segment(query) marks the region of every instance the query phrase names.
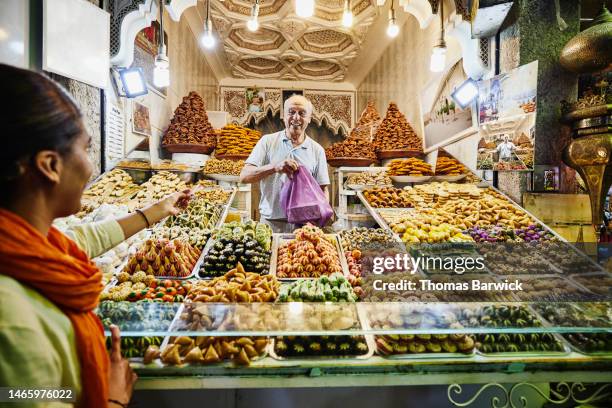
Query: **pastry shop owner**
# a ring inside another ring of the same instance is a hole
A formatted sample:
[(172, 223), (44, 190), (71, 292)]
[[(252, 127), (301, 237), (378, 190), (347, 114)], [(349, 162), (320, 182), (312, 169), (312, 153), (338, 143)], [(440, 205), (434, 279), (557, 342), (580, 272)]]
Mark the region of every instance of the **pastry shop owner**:
[(313, 108), (312, 103), (302, 95), (293, 95), (284, 102), (284, 121), (285, 129), (275, 133), (264, 135), (258, 142), (245, 163), (240, 175), (240, 182), (245, 183), (260, 183), (261, 196), (259, 205), (260, 221), (270, 225), (274, 232), (291, 233), (297, 226), (288, 223), (285, 215), (280, 205), (280, 192), (285, 181), (297, 170), (299, 165), (305, 166), (321, 187), (329, 202), (329, 194), (328, 187), (330, 183), (325, 152), (322, 146), (316, 142), (306, 134), (306, 129), (311, 120)]
[[(63, 88), (39, 73), (0, 64), (0, 88), (9, 103), (0, 112), (0, 120), (7, 141), (0, 152), (0, 317), (0, 386), (20, 389), (65, 388), (71, 390), (75, 406), (91, 408), (128, 406), (136, 378), (127, 361), (121, 355), (119, 330), (112, 325), (112, 348), (110, 357), (106, 350), (103, 326), (93, 311), (103, 288), (102, 273), (91, 260), (143, 229), (169, 215), (178, 213), (189, 197), (189, 191), (173, 194), (158, 202), (119, 219), (75, 226), (65, 235), (52, 226), (52, 220), (79, 212), (82, 194), (92, 174), (93, 168), (87, 155), (91, 138), (85, 129), (79, 108)], [(28, 401), (15, 405), (32, 407), (58, 405)]]

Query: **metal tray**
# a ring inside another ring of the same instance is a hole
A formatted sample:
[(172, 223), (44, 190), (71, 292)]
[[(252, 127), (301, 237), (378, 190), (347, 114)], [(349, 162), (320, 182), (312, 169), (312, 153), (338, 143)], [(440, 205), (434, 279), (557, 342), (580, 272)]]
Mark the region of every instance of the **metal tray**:
[(231, 182), (238, 183), (240, 179), (240, 176), (236, 175), (215, 174), (211, 174), (205, 173), (204, 174), (205, 177), (219, 181), (227, 182)]
[[(589, 288), (574, 278), (579, 277), (584, 277), (601, 276), (605, 277), (610, 278), (612, 277), (612, 274), (611, 274), (607, 272), (589, 272), (591, 273), (577, 274), (572, 274), (568, 276), (569, 280), (576, 286), (580, 288), (582, 288), (589, 293), (592, 293), (598, 295), (598, 294), (589, 289)], [(601, 295), (600, 296), (604, 297), (607, 295)]]
[[(273, 276), (277, 275), (278, 250), (282, 242), (285, 241), (295, 239), (295, 234), (273, 233), (272, 249), (272, 253), (270, 261), (270, 272)], [(325, 234), (325, 235), (334, 237), (334, 244), (339, 257), (340, 265), (344, 276), (348, 278), (349, 274), (348, 265), (343, 254), (338, 234)], [(289, 282), (306, 279), (317, 279), (313, 277), (302, 277), (300, 278), (277, 278), (281, 282)]]
[[(377, 223), (380, 227), (391, 232), (401, 242), (401, 238), (394, 232), (393, 232), (387, 223), (377, 210), (380, 208), (375, 209), (372, 207), (361, 191), (357, 191), (356, 193), (358, 197), (368, 212), (371, 216)], [(389, 210), (394, 209), (400, 210), (400, 208), (385, 208), (385, 210)]]
[[(213, 238), (212, 233), (202, 251), (200, 257), (196, 263), (193, 272), (194, 276), (202, 280), (208, 280), (213, 279), (217, 277), (224, 276), (220, 275), (214, 277), (204, 276), (200, 276), (199, 272), (202, 265), (206, 256), (210, 250), (213, 245), (218, 241)], [(275, 275), (275, 269), (272, 268), (274, 249), (274, 241), (272, 237), (272, 253), (270, 257), (270, 266), (268, 270), (268, 274), (261, 275), (263, 276), (268, 275)]]
[[(376, 343), (376, 335), (371, 335), (374, 343), (374, 349), (375, 353), (383, 358), (393, 360), (420, 359), (435, 359), (458, 358), (469, 358), (475, 356), (475, 346), (471, 353), (417, 353), (395, 354), (389, 354), (387, 355), (379, 353)], [(365, 315), (360, 304), (357, 308), (359, 317), (364, 329), (371, 330), (372, 328), (369, 320)]]
[[(311, 361), (332, 360), (366, 360), (373, 356), (375, 348), (374, 340), (372, 335), (345, 335), (348, 336), (363, 337), (368, 348), (368, 352), (364, 354), (343, 356), (339, 355), (317, 356), (304, 356), (296, 357), (290, 356), (288, 357), (280, 356), (276, 353), (274, 348), (276, 343), (277, 337), (272, 338), (269, 348), (269, 356), (280, 361), (303, 360)], [(332, 337), (341, 337), (339, 336), (329, 336)], [(311, 336), (314, 337), (321, 337), (319, 336)]]
[[(195, 264), (188, 276), (182, 277), (162, 276), (152, 275), (157, 279), (182, 280), (187, 280), (192, 278), (195, 277), (196, 267), (194, 266), (197, 266), (199, 259)], [(130, 257), (128, 255), (128, 259), (127, 259), (118, 267), (117, 268), (115, 272), (115, 275), (122, 272), (124, 267), (126, 266), (129, 261)], [(116, 280), (116, 277), (114, 277), (113, 280)], [(111, 282), (109, 280), (109, 286)]]
[(463, 179), (467, 177), (467, 174), (463, 174), (461, 175), (437, 175), (433, 176), (433, 181), (442, 181), (455, 182)]
[(372, 185), (356, 184), (346, 184), (346, 188), (356, 191), (362, 191), (366, 189), (377, 187), (376, 185)]
[(223, 209), (215, 226), (216, 228), (220, 228), (224, 223), (232, 203), (233, 203), (235, 196), (237, 193), (237, 187), (234, 187), (230, 190), (232, 191), (230, 196), (227, 201), (223, 206)]
[(501, 352), (485, 353), (476, 348), (476, 354), (486, 357), (514, 357), (533, 358), (542, 357), (559, 356), (563, 356), (567, 355), (571, 352), (570, 348), (565, 340), (557, 333), (551, 333), (555, 338), (562, 345), (563, 349), (562, 351), (532, 351), (528, 352), (524, 351), (514, 352)]
[(448, 352), (432, 353), (428, 352), (420, 353), (392, 354), (384, 355), (386, 354), (379, 353), (376, 346), (376, 354), (386, 359), (395, 360), (409, 360), (413, 359), (417, 360), (430, 359), (456, 359), (473, 358), (476, 354), (476, 347), (474, 347), (470, 353), (452, 353)]
[[(501, 283), (504, 279), (531, 280), (536, 280), (540, 281), (544, 280), (551, 279), (563, 280), (566, 284), (578, 289), (586, 294), (594, 294), (582, 286), (576, 283), (564, 276), (560, 275), (542, 274), (544, 275), (493, 275), (496, 280)], [(518, 302), (529, 302), (546, 301), (550, 300), (541, 300), (527, 299), (521, 298), (512, 293), (513, 297), (517, 299)]]
[(569, 340), (565, 338), (566, 337), (562, 335), (562, 336), (564, 340), (568, 345), (570, 349), (577, 352), (588, 356), (599, 357), (608, 358), (612, 358), (612, 350), (606, 351), (600, 351), (590, 352), (586, 351), (575, 345)]
[(432, 180), (434, 176), (427, 175), (421, 176), (415, 176), (405, 175), (403, 176), (389, 176), (394, 182), (399, 183), (422, 183), (427, 182)]
[[(145, 367), (149, 367), (154, 364), (161, 368), (165, 368), (170, 367), (180, 369), (187, 369), (191, 367), (202, 367), (206, 366), (217, 367), (228, 367), (226, 368), (236, 367), (236, 365), (226, 359), (218, 363), (209, 364), (199, 363), (201, 364), (183, 363), (178, 365), (174, 365), (166, 364), (162, 362), (160, 357), (152, 362), (151, 364)], [(271, 342), (268, 337), (268, 343), (265, 348), (263, 353), (249, 361), (254, 362), (261, 360), (265, 358), (269, 355)], [(181, 337), (179, 336), (166, 336), (160, 346), (160, 351), (164, 349), (168, 344), (171, 337)], [(253, 336), (234, 336), (237, 337), (255, 337)], [(186, 336), (189, 337), (204, 337), (202, 336)], [(233, 337), (231, 336), (221, 336), (224, 337)], [(141, 360), (142, 363), (142, 357)]]

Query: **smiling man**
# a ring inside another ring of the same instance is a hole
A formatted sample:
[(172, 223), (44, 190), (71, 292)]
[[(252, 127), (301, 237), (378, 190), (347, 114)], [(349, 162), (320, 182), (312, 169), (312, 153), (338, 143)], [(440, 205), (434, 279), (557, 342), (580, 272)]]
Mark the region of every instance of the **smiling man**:
[(260, 182), (261, 197), (259, 206), (260, 214), (260, 221), (270, 225), (274, 232), (291, 233), (296, 226), (288, 223), (285, 215), (280, 205), (280, 192), (283, 185), (290, 176), (297, 170), (299, 165), (305, 166), (321, 187), (329, 201), (328, 185), (330, 184), (325, 153), (323, 147), (306, 135), (306, 129), (311, 120), (313, 107), (311, 101), (300, 95), (292, 95), (284, 103), (284, 119), (285, 129), (275, 133), (264, 135), (258, 142), (246, 162), (240, 176), (240, 182), (245, 183), (251, 183)]

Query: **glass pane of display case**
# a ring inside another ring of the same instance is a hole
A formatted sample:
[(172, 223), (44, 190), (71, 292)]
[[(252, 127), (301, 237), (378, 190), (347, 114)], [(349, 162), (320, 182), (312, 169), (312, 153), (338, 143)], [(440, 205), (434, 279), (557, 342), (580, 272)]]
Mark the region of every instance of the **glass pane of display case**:
[(190, 336), (244, 336), (322, 335), (387, 334), (408, 334), (431, 333), (443, 334), (462, 333), (527, 333), (612, 332), (612, 310), (610, 302), (589, 302), (573, 303), (567, 302), (491, 303), (397, 302), (332, 302), (242, 303), (198, 303), (188, 302), (184, 304), (151, 302), (102, 302), (97, 311), (107, 329), (111, 323), (120, 327), (123, 336), (181, 335)]

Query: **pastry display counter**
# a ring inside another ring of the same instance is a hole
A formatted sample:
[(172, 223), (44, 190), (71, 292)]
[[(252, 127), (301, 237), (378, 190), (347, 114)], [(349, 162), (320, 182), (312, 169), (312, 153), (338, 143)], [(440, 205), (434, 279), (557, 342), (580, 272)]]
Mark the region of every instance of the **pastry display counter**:
[[(207, 186), (201, 200), (219, 201), (210, 232), (197, 246), (202, 249), (186, 279), (123, 273), (126, 266), (118, 266), (97, 310), (106, 328), (112, 323), (121, 329), (123, 346), (139, 376), (139, 389), (366, 386), (543, 381), (607, 381), (612, 375), (612, 311), (609, 292), (596, 284), (610, 278), (601, 267), (579, 252), (530, 214), (493, 189), (466, 183), (433, 182), (401, 189), (388, 187), (355, 192), (357, 197), (381, 228), (347, 228), (330, 235), (315, 227), (301, 228), (288, 235), (273, 234), (255, 221), (223, 223), (235, 190), (220, 198), (221, 191)], [(460, 273), (427, 266), (419, 260), (440, 256), (451, 259), (483, 257), (484, 269)], [(399, 255), (407, 260), (403, 268), (374, 271), (373, 258)], [(119, 189), (119, 194), (132, 184), (122, 175), (116, 186), (91, 189), (101, 195)], [(123, 260), (139, 264), (137, 251)], [(177, 220), (188, 226), (199, 221), (189, 217)], [(376, 209), (369, 200), (376, 199)]]

